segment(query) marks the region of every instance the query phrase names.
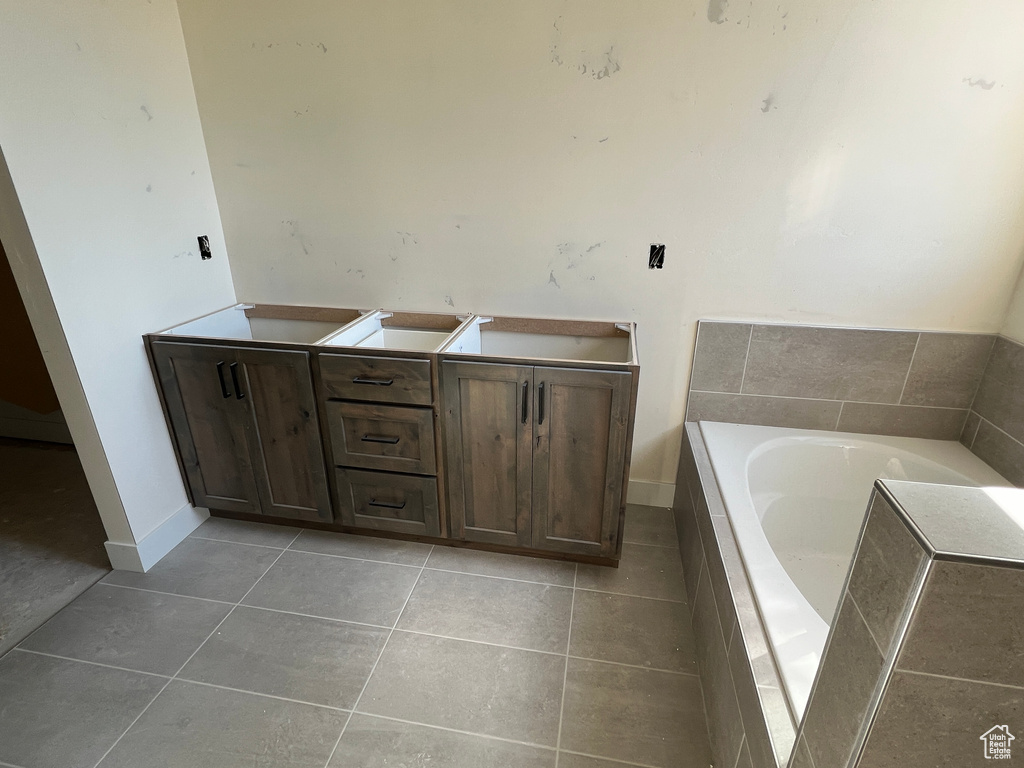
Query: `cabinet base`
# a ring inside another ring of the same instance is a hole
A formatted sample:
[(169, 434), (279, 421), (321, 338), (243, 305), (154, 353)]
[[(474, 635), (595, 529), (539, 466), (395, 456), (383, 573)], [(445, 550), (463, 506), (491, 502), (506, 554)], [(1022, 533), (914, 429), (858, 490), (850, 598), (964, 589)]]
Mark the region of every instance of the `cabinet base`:
[(425, 543), (443, 546), (526, 556), (554, 560), (583, 563), (617, 568), (619, 564), (618, 558), (563, 553), (527, 548), (516, 547), (395, 532), (363, 529), (336, 524), (321, 523), (312, 521), (271, 518), (257, 514), (241, 513), (211, 509), (211, 516), (244, 521), (283, 525), (294, 527), (381, 538)]

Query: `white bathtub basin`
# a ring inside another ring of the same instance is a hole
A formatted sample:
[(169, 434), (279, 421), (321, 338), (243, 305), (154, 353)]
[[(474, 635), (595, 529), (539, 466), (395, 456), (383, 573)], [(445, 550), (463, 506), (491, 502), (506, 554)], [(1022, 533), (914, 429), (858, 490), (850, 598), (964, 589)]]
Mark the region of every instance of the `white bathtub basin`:
[(704, 422), (700, 428), (794, 715), (801, 718), (852, 559), (874, 480), (880, 478), (972, 486), (1008, 486), (1008, 482), (958, 442)]

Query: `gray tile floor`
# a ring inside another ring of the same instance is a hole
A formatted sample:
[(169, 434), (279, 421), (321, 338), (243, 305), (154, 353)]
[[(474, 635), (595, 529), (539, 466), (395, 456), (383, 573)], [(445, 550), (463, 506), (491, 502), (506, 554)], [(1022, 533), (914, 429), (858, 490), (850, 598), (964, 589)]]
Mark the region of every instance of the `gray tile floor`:
[(30, 768), (277, 766), (325, 768), (394, 766), (444, 768), (610, 768), (627, 765), (673, 768), (705, 768), (711, 761), (675, 533), (668, 510), (631, 506), (628, 511), (623, 561), (619, 570), (419, 544), (211, 519), (147, 574), (112, 572), (0, 660), (0, 765)]

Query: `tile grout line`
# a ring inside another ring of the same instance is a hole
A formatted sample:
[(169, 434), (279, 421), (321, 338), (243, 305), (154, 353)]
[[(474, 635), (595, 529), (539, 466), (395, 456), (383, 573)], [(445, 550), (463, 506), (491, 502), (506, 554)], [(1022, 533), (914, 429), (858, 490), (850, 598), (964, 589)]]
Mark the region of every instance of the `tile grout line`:
[(746, 741), (746, 736), (745, 731), (743, 735), (742, 735), (740, 744), (734, 764), (733, 768), (738, 768), (740, 760), (742, 756), (743, 748)]
[(160, 678), (168, 680), (172, 679), (171, 675), (145, 671), (82, 659), (28, 649), (19, 647), (16, 647), (11, 650), (35, 655), (91, 665), (99, 667)]
[[(998, 431), (1011, 440), (1019, 444), (1024, 444), (1024, 443), (986, 417), (978, 413), (979, 420), (988, 424), (993, 428)], [(975, 441), (977, 438), (977, 432), (975, 435)], [(980, 429), (980, 422), (979, 427)]]
[(566, 692), (568, 667), (569, 663), (569, 652), (571, 648), (571, 637), (574, 612), (576, 589), (576, 584), (578, 576), (579, 565), (577, 564), (574, 570), (574, 575), (572, 597), (566, 645), (562, 692), (561, 697), (558, 728), (556, 742), (555, 768), (558, 768), (561, 746), (562, 733), (564, 717), (564, 708)]
[(610, 762), (625, 766), (629, 766), (632, 768), (659, 768), (661, 767), (650, 764), (631, 762), (615, 758), (599, 756), (594, 754), (581, 752), (572, 750), (560, 750), (568, 754), (575, 755), (589, 758), (597, 760)]
[(688, 604), (688, 600), (677, 600), (665, 598), (610, 591), (584, 587), (576, 587), (581, 591), (592, 592), (600, 594), (612, 595), (665, 602), (676, 604)]
[(327, 704), (313, 702), (270, 694), (262, 692), (251, 691), (182, 677), (177, 677), (176, 681), (185, 682), (195, 685), (222, 690), (245, 694), (246, 695), (266, 698), (293, 703), (305, 706), (315, 707), (345, 713), (350, 713), (350, 709)]
[(369, 673), (359, 694), (354, 701), (350, 712), (324, 765), (328, 768), (352, 719), (356, 713), (359, 704), (373, 676), (400, 621), (422, 576), (427, 561), (434, 550), (435, 545), (431, 545), (423, 564), (397, 617)]
[(739, 396), (750, 398), (793, 400), (812, 402), (841, 403), (855, 403), (861, 405), (894, 407), (949, 411), (965, 411), (972, 409), (968, 407), (926, 405), (914, 404), (890, 403), (874, 401), (856, 400), (831, 397), (824, 397), (820, 398), (788, 395), (726, 392), (721, 392), (709, 390), (692, 390), (693, 393), (700, 394)]
[(507, 645), (494, 642), (439, 634), (417, 630), (402, 628), (396, 626), (393, 631), (404, 633), (450, 640), (506, 649), (553, 656), (565, 656), (565, 652), (556, 652), (518, 646)]
[[(601, 658), (584, 656), (511, 645), (410, 629), (352, 622), (346, 620), (261, 608), (257, 606), (239, 605), (237, 607), (303, 617), (343, 624), (348, 624), (403, 633), (482, 645), (511, 650), (555, 656), (565, 656), (570, 659), (586, 661), (654, 672), (694, 677), (697, 673), (620, 662)], [(23, 648), (17, 647), (11, 650), (138, 674), (168, 679), (172, 679), (171, 675), (114, 665)], [(348, 708), (268, 694), (264, 692), (232, 687), (179, 676), (175, 679), (216, 688), (317, 706), (348, 712)], [(572, 620), (571, 608), (570, 625)]]
[(225, 539), (221, 539), (204, 536), (193, 535), (186, 537), (190, 539), (205, 541), (211, 541), (219, 543), (225, 543), (258, 548), (281, 550), (287, 549), (287, 547), (281, 547), (273, 545), (263, 544), (256, 544), (249, 542), (243, 542)]
[(1019, 691), (1024, 690), (1024, 687), (1001, 683), (983, 680), (972, 679), (913, 670), (900, 668), (894, 665), (893, 671), (918, 676), (922, 676), (959, 682), (974, 684), (991, 686)]
[(109, 582), (102, 581), (93, 586), (103, 586), (137, 591), (168, 596), (179, 597), (186, 599), (197, 600), (230, 606), (235, 606), (232, 602), (208, 598), (199, 597), (191, 595), (184, 595), (176, 593), (150, 589), (140, 587), (125, 585)]
[(355, 625), (387, 630), (392, 628), (388, 626), (356, 621), (349, 619), (339, 619), (334, 617), (293, 611), (249, 604), (238, 604), (207, 598), (202, 598), (174, 593), (116, 584), (103, 584), (108, 586), (154, 594), (198, 600), (247, 609), (258, 610), (282, 614)]
[(853, 605), (860, 620), (864, 625), (875, 646), (883, 660), (889, 655), (883, 650), (870, 625), (866, 619), (854, 595), (847, 589), (845, 592)]
[(260, 582), (279, 560), (286, 550), (281, 550), (275, 559), (234, 605), (178, 669), (171, 678), (167, 681), (150, 701), (139, 713), (96, 763), (93, 768), (97, 768), (116, 747), (124, 737), (144, 715), (152, 705), (188, 664), (231, 615), (238, 606)]
[(568, 659), (592, 662), (600, 664), (606, 664), (645, 671), (689, 677), (699, 677), (699, 673), (695, 672), (688, 672), (655, 667), (651, 667), (590, 657), (569, 654)]
[(461, 571), (425, 566), (425, 570), (430, 570), (438, 572), (455, 574), (465, 576), (470, 576), (491, 579), (497, 579), (522, 583), (567, 589), (572, 589), (572, 585), (561, 584), (509, 577), (486, 574)]
[(916, 339), (914, 348), (908, 367), (907, 373), (898, 399), (897, 400), (897, 405), (901, 405), (913, 366), (914, 360), (916, 357), (922, 334), (919, 332)]
[(741, 381), (738, 394), (743, 394), (743, 390), (745, 383), (745, 375), (746, 375), (750, 349), (752, 342), (754, 324), (751, 322), (747, 348), (745, 355), (743, 370), (741, 376)]
[(548, 745), (524, 741), (488, 734), (481, 733), (421, 722), (385, 715), (360, 712), (361, 716), (396, 722), (431, 729), (470, 736), (475, 738), (491, 740), (530, 747), (555, 753), (556, 748)]
[(644, 542), (639, 542), (633, 541), (623, 540), (622, 544), (628, 544), (636, 546), (641, 546), (664, 549), (678, 549), (678, 545), (672, 546), (674, 545), (653, 544)]

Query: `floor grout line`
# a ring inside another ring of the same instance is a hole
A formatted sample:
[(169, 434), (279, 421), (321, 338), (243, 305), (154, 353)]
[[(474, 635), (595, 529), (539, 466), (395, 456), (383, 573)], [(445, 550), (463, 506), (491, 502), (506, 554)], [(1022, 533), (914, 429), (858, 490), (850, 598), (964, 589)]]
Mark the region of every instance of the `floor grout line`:
[(17, 647), (11, 650), (26, 653), (74, 662), (82, 663), (94, 666), (137, 674), (162, 678), (168, 680), (172, 679), (171, 675), (146, 671), (82, 659), (44, 652), (20, 647)]
[(569, 659), (569, 654), (571, 647), (571, 637), (575, 602), (576, 588), (576, 584), (578, 576), (579, 566), (577, 563), (574, 573), (572, 599), (569, 621), (569, 629), (566, 642), (565, 657), (562, 692), (560, 705), (558, 729), (556, 743), (555, 768), (558, 768), (559, 763), (564, 715), (564, 709), (567, 683), (567, 679)]
[(678, 545), (668, 544), (654, 544), (646, 542), (630, 541), (624, 539), (622, 544), (628, 544), (638, 546), (643, 546), (664, 549), (678, 549)]
[(608, 757), (572, 750), (560, 750), (560, 752), (573, 755), (580, 756), (602, 761), (612, 762), (620, 765), (629, 766), (633, 768), (663, 768), (652, 764), (632, 762), (615, 758)]
[(374, 718), (448, 732), (507, 743), (542, 749), (553, 752), (557, 749), (552, 746), (493, 735), (459, 729), (384, 715), (362, 711), (352, 713), (367, 717)]
[(499, 576), (491, 574), (485, 574), (432, 567), (426, 565), (425, 570), (430, 570), (439, 572), (493, 579), (497, 579), (516, 582), (543, 586), (558, 587), (564, 589), (572, 589), (572, 585), (559, 584), (552, 582), (547, 582), (503, 576)]
[(287, 546), (279, 546), (263, 544), (257, 544), (249, 542), (242, 542), (226, 539), (222, 539), (205, 536), (199, 536), (194, 534), (187, 537), (189, 539), (207, 541), (211, 541), (219, 543), (225, 543), (251, 547), (280, 550), (287, 549)]
[(303, 700), (280, 696), (263, 692), (253, 691), (196, 680), (185, 677), (176, 677), (175, 681), (188, 683), (216, 689), (230, 691), (260, 697), (268, 698), (308, 706), (316, 707), (346, 713), (351, 713), (350, 709), (327, 704), (311, 702)]
[(406, 563), (362, 557), (358, 557), (351, 555), (344, 555), (311, 551), (299, 549), (293, 549), (289, 547), (284, 551), (297, 554), (310, 555), (365, 562), (397, 566), (406, 568), (419, 569), (425, 567), (412, 564)]
[(440, 634), (403, 628), (395, 626), (394, 631), (411, 634), (455, 641), (464, 642), (500, 648), (508, 650), (515, 650), (533, 653), (562, 657), (566, 655), (564, 652), (547, 651), (534, 648), (529, 648), (521, 646), (513, 646), (490, 641), (479, 640)]
[(234, 603), (212, 599), (174, 593), (116, 584), (107, 584), (105, 585), (119, 588), (175, 597), (180, 597), (199, 600), (246, 609), (251, 609), (328, 621), (387, 630), (393, 628), (385, 625), (357, 621), (350, 619), (341, 619), (329, 616), (292, 611), (253, 604)]
[(150, 593), (216, 603), (223, 605), (233, 606), (237, 604), (229, 601), (208, 598), (150, 589), (101, 581), (93, 586), (107, 586), (122, 589), (126, 589)]
[(698, 677), (700, 673), (694, 672), (688, 672), (655, 667), (650, 667), (598, 658), (574, 655), (570, 654), (569, 659), (606, 664), (645, 671), (684, 676), (691, 677)]
[(97, 768), (116, 747), (124, 737), (144, 715), (152, 705), (205, 645), (208, 641), (231, 615), (238, 606), (260, 582), (279, 560), (286, 550), (281, 550), (277, 557), (263, 572), (241, 598), (233, 606), (186, 660), (143, 709), (139, 713), (96, 763), (93, 768)]
[(351, 720), (358, 709), (359, 704), (382, 658), (399, 622), (407, 607), (425, 569), (426, 561), (434, 549), (434, 545), (432, 545), (423, 564), (398, 615), (392, 628), (384, 642), (378, 655), (359, 693), (332, 749), (325, 763), (325, 768), (329, 767)]
[(576, 587), (577, 590), (588, 592), (593, 592), (601, 594), (605, 594), (642, 599), (679, 604), (688, 604), (688, 600), (677, 600), (666, 598), (662, 598), (645, 595), (640, 595), (583, 587)]

